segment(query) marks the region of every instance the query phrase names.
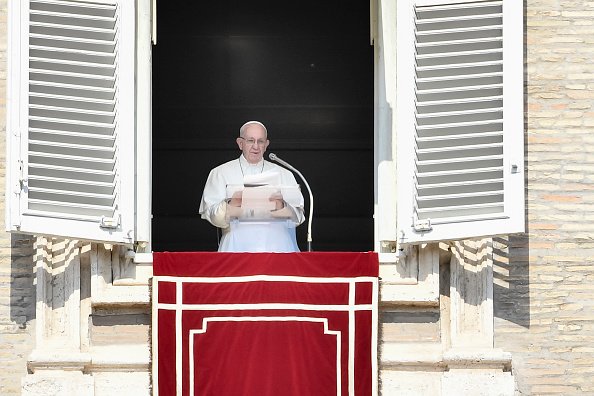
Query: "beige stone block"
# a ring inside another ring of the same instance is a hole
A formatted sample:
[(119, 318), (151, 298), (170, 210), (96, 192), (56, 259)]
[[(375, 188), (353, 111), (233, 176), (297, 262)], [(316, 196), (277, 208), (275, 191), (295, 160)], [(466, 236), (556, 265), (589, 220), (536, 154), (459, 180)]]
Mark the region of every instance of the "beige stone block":
[(590, 354), (594, 353), (594, 347), (576, 347), (572, 349), (572, 352), (579, 353), (586, 353)]
[(536, 385), (531, 388), (533, 394), (549, 394), (553, 393), (560, 394), (568, 394), (577, 390), (576, 388), (570, 386), (548, 385)]
[(555, 320), (557, 322), (571, 321), (580, 322), (578, 321), (594, 322), (594, 318), (593, 316), (581, 315), (577, 315), (573, 316), (564, 316), (556, 317)]
[[(552, 17), (556, 17), (561, 15), (561, 12), (556, 10), (547, 10), (545, 11), (538, 11), (537, 14), (541, 16)], [(536, 15), (536, 12), (535, 13)]]
[(554, 340), (560, 342), (580, 342), (589, 343), (594, 342), (594, 336), (592, 336), (576, 334), (577, 335), (558, 335), (554, 337)]
[(563, 377), (554, 377), (550, 378), (542, 377), (539, 377), (535, 378), (527, 378), (525, 381), (526, 384), (536, 384), (545, 385), (543, 384), (552, 385), (550, 384), (558, 385), (562, 385), (566, 382), (565, 381)]
[[(582, 276), (570, 276), (566, 278), (567, 283), (568, 282), (580, 282), (584, 280), (584, 277)], [(572, 295), (573, 297), (573, 294)]]
[(551, 282), (558, 282), (563, 280), (565, 278), (561, 276), (553, 276), (545, 275), (541, 275), (537, 277), (540, 281)]
[(571, 83), (571, 84), (566, 85), (566, 88), (572, 90), (584, 90), (586, 89), (586, 85), (584, 84)]
[(523, 368), (518, 370), (519, 374), (534, 377), (540, 376), (557, 375), (561, 375), (565, 373), (564, 369), (560, 368)]
[(577, 331), (583, 328), (581, 327), (583, 326), (575, 325), (558, 325), (557, 328), (560, 331)]
[(587, 91), (569, 91), (571, 92), (566, 92), (567, 97), (571, 99), (578, 100), (590, 99), (594, 98), (594, 93)]
[(546, 19), (548, 20), (533, 20), (527, 21), (526, 26), (529, 27), (554, 27), (563, 26), (567, 26), (571, 23), (569, 21), (551, 20)]
[(531, 8), (544, 7), (551, 7), (555, 8), (559, 5), (557, 0), (527, 0), (527, 4), (529, 9)]
[(549, 348), (549, 351), (553, 353), (564, 353), (571, 352), (571, 348), (567, 347), (556, 347), (552, 348)]
[(594, 17), (594, 11), (590, 11), (580, 10), (578, 11), (562, 11), (561, 14), (563, 17), (570, 18), (590, 18)]
[(594, 367), (577, 367), (579, 368), (574, 368), (567, 371), (572, 374), (589, 374), (594, 373)]
[(569, 249), (575, 249), (579, 248), (579, 245), (575, 243), (558, 243), (554, 246), (558, 249), (566, 250)]
[(536, 334), (547, 333), (551, 331), (551, 328), (549, 327), (536, 327), (532, 328), (532, 327), (529, 329), (529, 333), (532, 334)]
[(564, 304), (560, 306), (561, 310), (568, 311), (577, 311), (583, 309), (584, 307), (583, 305), (579, 304), (571, 303), (573, 304)]

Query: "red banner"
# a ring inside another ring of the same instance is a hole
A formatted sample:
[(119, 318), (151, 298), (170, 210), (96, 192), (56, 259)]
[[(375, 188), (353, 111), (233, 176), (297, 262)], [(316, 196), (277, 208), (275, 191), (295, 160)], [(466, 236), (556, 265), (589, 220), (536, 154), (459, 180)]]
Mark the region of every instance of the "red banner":
[(377, 391), (378, 258), (376, 253), (319, 252), (295, 253), (214, 253), (154, 253), (153, 273), (153, 386), (155, 395), (375, 395)]

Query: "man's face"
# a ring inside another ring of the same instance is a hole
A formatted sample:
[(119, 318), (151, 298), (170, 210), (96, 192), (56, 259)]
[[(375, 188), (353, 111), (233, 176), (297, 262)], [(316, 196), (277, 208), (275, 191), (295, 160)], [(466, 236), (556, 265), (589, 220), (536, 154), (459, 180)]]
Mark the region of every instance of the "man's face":
[(249, 163), (254, 164), (258, 163), (262, 158), (265, 151), (269, 143), (266, 137), (266, 132), (264, 128), (257, 124), (250, 124), (245, 128), (243, 138), (237, 138), (237, 143), (244, 156)]

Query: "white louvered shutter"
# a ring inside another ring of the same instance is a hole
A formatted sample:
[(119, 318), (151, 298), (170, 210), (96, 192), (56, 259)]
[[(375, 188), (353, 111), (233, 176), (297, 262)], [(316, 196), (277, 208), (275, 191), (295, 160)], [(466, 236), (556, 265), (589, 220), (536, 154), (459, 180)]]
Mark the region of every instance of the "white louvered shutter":
[(9, 143), (9, 178), (7, 188), (8, 206), (6, 227), (11, 231), (120, 243), (132, 243), (134, 236), (134, 30), (134, 2), (117, 0), (106, 1), (31, 0), (12, 3), (10, 37), (8, 125)]
[(397, 48), (398, 52), (397, 89), (398, 101), (398, 227), (400, 243), (414, 243), (524, 232), (524, 204), (523, 57), (523, 3), (515, 0), (491, 1), (398, 1)]

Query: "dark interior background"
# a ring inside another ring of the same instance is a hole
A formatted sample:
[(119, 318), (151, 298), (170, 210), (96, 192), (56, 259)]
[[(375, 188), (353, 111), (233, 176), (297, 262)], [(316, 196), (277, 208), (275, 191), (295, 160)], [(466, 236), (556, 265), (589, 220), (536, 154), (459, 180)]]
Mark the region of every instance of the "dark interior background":
[[(313, 251), (373, 251), (373, 50), (369, 42), (369, 2), (357, 0), (310, 0), (295, 2), (218, 0), (199, 2), (162, 1), (158, 3), (158, 42), (153, 51), (153, 251), (213, 251), (217, 249), (217, 231), (197, 214), (204, 184), (210, 169), (241, 154), (235, 142), (240, 125), (249, 120), (259, 120), (267, 126), (271, 143), (265, 157), (272, 151), (302, 172), (314, 193), (314, 214), (312, 226)], [(297, 237), (301, 250), (306, 250), (307, 222), (298, 228)], [(306, 214), (309, 208), (306, 188), (296, 175), (306, 199)]]

